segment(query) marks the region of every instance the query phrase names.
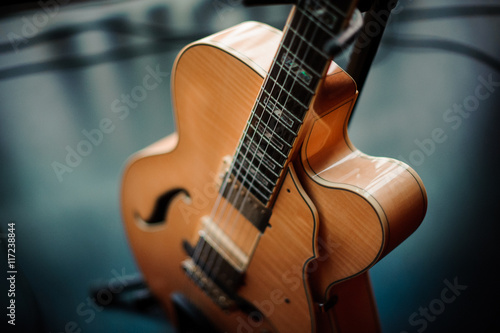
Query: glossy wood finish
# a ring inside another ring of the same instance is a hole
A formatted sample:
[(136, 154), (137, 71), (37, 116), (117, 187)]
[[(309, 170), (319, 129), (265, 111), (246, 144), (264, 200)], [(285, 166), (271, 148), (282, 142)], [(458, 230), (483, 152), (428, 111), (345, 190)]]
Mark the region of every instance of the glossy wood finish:
[[(262, 235), (246, 273), (245, 283), (238, 293), (265, 315), (266, 320), (239, 311), (227, 313), (216, 307), (183, 273), (179, 264), (187, 257), (181, 245), (183, 240), (196, 244), (203, 216), (209, 215), (217, 196), (217, 183), (224, 156), (232, 156), (281, 36), (279, 31), (257, 23), (246, 23), (187, 46), (181, 53), (174, 66), (173, 85), (174, 108), (178, 132), (139, 152), (131, 158), (124, 173), (122, 189), (122, 213), (129, 240), (140, 267), (151, 289), (161, 300), (173, 321), (175, 316), (170, 297), (173, 292), (182, 292), (207, 315), (222, 332), (262, 332), (262, 328), (275, 332), (343, 332), (350, 332), (349, 323), (365, 316), (372, 326), (371, 333), (379, 330), (370, 284), (365, 271), (412, 232), (422, 220), (426, 204), (425, 191), (417, 175), (405, 165), (394, 160), (369, 157), (357, 151), (347, 137), (346, 123), (356, 98), (355, 83), (341, 70), (333, 64), (301, 133), (302, 149), (297, 151), (275, 202), (269, 228)], [(171, 190), (179, 190), (170, 203), (164, 223), (152, 226), (144, 221), (151, 213), (158, 197)], [(321, 306), (335, 295), (341, 295), (338, 304), (328, 311), (323, 311)], [(342, 302), (351, 291), (360, 302)], [(361, 305), (362, 314), (351, 310), (354, 303)], [(252, 226), (242, 225), (240, 230), (242, 234)], [(360, 276), (351, 282), (339, 283), (354, 276)]]
[(394, 159), (371, 157), (354, 148), (347, 135), (347, 127), (348, 119), (356, 98), (355, 86), (351, 84), (352, 94), (346, 99), (335, 99), (335, 85), (345, 79), (337, 80), (336, 75), (346, 76), (342, 71), (327, 77), (324, 87), (328, 87), (320, 91), (311, 115), (310, 128), (302, 146), (301, 157), (295, 161), (301, 182), (318, 209), (321, 223), (320, 235), (335, 245), (335, 255), (330, 255), (320, 267), (315, 282), (318, 294), (323, 293), (326, 299), (329, 287), (335, 283), (364, 271), (408, 237), (418, 226), (425, 215), (427, 199), (425, 189), (418, 175), (408, 166)]

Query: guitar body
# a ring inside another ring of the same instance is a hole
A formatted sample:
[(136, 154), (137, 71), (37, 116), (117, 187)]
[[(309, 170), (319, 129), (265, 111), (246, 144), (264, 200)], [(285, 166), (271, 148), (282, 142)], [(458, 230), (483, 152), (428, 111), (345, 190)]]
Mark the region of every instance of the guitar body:
[[(187, 46), (180, 54), (174, 66), (172, 85), (177, 132), (135, 154), (129, 161), (124, 173), (121, 194), (123, 219), (130, 243), (140, 268), (152, 292), (159, 298), (172, 321), (178, 325), (179, 305), (176, 301), (180, 295), (208, 319), (217, 332), (349, 332), (342, 306), (344, 300), (343, 281), (353, 278), (369, 289), (366, 270), (417, 228), (425, 213), (426, 202), (425, 191), (419, 178), (408, 166), (394, 160), (369, 157), (356, 150), (347, 137), (346, 125), (357, 95), (355, 84), (349, 76), (332, 63), (299, 136), (303, 143), (289, 164), (273, 205), (268, 227), (258, 238), (258, 242), (244, 275), (244, 281), (237, 291), (238, 296), (246, 305), (237, 309), (223, 310), (185, 274), (180, 264), (186, 259), (186, 243), (195, 244), (204, 227), (203, 218), (210, 214), (217, 199), (227, 157), (233, 155), (281, 37), (281, 32), (259, 23), (245, 23)], [(373, 298), (365, 292), (363, 304), (367, 304), (373, 332), (379, 331)], [(253, 226), (248, 224), (234, 241), (244, 243), (246, 235), (252, 235)]]

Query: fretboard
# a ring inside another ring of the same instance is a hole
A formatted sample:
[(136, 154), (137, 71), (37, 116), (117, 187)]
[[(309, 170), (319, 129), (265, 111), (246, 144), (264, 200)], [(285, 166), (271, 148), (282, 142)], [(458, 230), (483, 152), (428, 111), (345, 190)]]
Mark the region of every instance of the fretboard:
[(284, 31), (283, 37), (268, 74), (265, 79), (238, 147), (229, 171), (232, 179), (237, 179), (240, 184), (251, 193), (265, 206), (269, 203), (292, 152), (299, 132), (314, 95), (331, 59), (322, 49), (326, 41), (336, 36), (352, 11), (353, 4), (349, 1), (337, 1), (335, 6), (331, 1), (317, 0), (306, 0), (299, 3), (292, 12)]

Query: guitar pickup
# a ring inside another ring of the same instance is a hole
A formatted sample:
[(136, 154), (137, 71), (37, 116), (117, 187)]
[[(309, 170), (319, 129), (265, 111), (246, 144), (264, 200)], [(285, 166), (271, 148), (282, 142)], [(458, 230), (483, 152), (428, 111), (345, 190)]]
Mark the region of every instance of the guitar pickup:
[(246, 270), (250, 260), (248, 255), (215, 223), (207, 216), (202, 218), (202, 223), (204, 227), (200, 232), (200, 237), (214, 249), (217, 250), (218, 254), (221, 256), (236, 269), (242, 271)]
[(183, 261), (181, 265), (186, 274), (204, 291), (207, 296), (211, 298), (213, 302), (217, 304), (221, 309), (226, 310), (230, 310), (236, 308), (236, 302), (213, 281), (207, 275), (199, 266), (195, 264), (193, 260), (190, 258)]
[(205, 238), (206, 236), (203, 232), (194, 248), (184, 239), (183, 246), (189, 257), (181, 263), (181, 267), (194, 283), (195, 283), (220, 307), (225, 310), (230, 310), (234, 308), (237, 302), (237, 290), (243, 282), (244, 276), (244, 272), (237, 267), (234, 267), (232, 262), (215, 247)]

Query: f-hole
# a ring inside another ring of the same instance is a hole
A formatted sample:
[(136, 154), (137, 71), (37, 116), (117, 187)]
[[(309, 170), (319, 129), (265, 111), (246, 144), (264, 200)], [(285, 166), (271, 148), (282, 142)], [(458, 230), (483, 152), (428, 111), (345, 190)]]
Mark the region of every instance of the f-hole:
[(183, 193), (187, 196), (189, 196), (186, 190), (181, 188), (171, 189), (173, 190), (168, 191), (157, 198), (155, 205), (152, 212), (148, 218), (144, 219), (140, 218), (138, 213), (136, 213), (136, 216), (143, 220), (146, 224), (151, 225), (155, 225), (165, 223), (165, 216), (170, 204), (175, 197), (181, 193)]

